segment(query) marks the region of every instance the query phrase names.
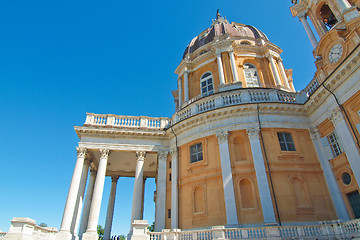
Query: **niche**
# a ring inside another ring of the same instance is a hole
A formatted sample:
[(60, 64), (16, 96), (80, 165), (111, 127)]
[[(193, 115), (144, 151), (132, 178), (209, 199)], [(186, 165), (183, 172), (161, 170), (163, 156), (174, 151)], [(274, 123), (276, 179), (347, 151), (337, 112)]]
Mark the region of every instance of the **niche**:
[(193, 212), (194, 214), (205, 213), (205, 202), (204, 191), (203, 187), (199, 186), (196, 186), (193, 190)]
[(252, 185), (252, 184), (249, 179), (245, 178), (241, 180), (239, 184), (241, 197), (241, 205), (243, 209), (252, 209), (256, 208), (256, 202), (254, 192)]

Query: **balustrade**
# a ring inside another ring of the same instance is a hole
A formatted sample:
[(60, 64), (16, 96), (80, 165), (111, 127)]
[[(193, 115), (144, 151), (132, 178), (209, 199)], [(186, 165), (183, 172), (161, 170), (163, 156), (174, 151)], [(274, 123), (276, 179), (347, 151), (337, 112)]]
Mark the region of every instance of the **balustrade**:
[(157, 129), (163, 129), (168, 126), (170, 119), (168, 118), (158, 118), (146, 117), (124, 116), (120, 116), (111, 114), (103, 115), (101, 114), (87, 113), (87, 117), (84, 126), (104, 126), (111, 127), (134, 128)]
[[(356, 238), (360, 237), (360, 219), (353, 220), (341, 223), (336, 221), (324, 223), (318, 225), (304, 226), (280, 226), (243, 228), (226, 228), (218, 229), (218, 227), (213, 227), (213, 229), (192, 231), (182, 231), (178, 230), (171, 232), (168, 230), (162, 230), (165, 232), (147, 232), (150, 240), (180, 239), (178, 240), (200, 240), (223, 239), (220, 235), (215, 234), (220, 232), (224, 233), (225, 239), (233, 240), (248, 239), (267, 239), (275, 237), (279, 239), (339, 239), (337, 238), (346, 239)], [(276, 237), (273, 233), (278, 234)]]

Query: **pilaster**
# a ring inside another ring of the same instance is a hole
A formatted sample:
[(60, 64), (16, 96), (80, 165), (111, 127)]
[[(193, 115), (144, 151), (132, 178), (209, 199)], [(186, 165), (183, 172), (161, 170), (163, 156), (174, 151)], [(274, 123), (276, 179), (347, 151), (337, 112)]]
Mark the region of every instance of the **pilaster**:
[(360, 158), (359, 149), (356, 144), (356, 143), (347, 123), (344, 118), (342, 113), (339, 107), (336, 107), (335, 109), (331, 111), (331, 116), (330, 118), (333, 123), (335, 127), (335, 131), (340, 141), (349, 163), (353, 172), (353, 173), (359, 187), (360, 181), (360, 171), (357, 170), (360, 169)]
[(264, 221), (265, 225), (272, 225), (277, 223), (274, 212), (268, 179), (265, 166), (262, 148), (261, 146), (259, 133), (260, 129), (257, 127), (247, 129), (247, 133), (250, 141), (251, 148), (255, 171), (256, 175), (260, 198), (262, 209)]
[(158, 153), (158, 172), (156, 184), (156, 195), (155, 216), (155, 232), (161, 232), (161, 230), (165, 228), (166, 208), (165, 210), (166, 204), (166, 165), (168, 152), (166, 151), (162, 151)]
[(178, 227), (178, 175), (178, 150), (176, 149), (172, 149), (170, 153), (171, 153), (172, 158), (171, 162), (172, 162), (171, 189), (171, 229), (177, 229)]
[(229, 135), (228, 131), (222, 131), (216, 135), (218, 140), (220, 153), (220, 157), (222, 174), (223, 186), (224, 192), (225, 204), (227, 220), (227, 225), (234, 226), (238, 225), (238, 221), (237, 214), (235, 197), (232, 172), (229, 152), (228, 139), (228, 135)]

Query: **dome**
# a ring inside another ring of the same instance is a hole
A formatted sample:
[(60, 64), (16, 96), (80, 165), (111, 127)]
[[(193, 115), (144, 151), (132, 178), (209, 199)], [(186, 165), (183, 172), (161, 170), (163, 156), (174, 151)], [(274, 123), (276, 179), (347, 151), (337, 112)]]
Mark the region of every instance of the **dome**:
[(268, 41), (267, 37), (264, 33), (252, 26), (233, 22), (231, 23), (225, 18), (221, 17), (218, 12), (216, 20), (214, 20), (210, 28), (207, 29), (200, 34), (194, 38), (186, 48), (183, 55), (183, 59), (188, 53), (192, 53), (201, 47), (217, 39), (221, 40), (222, 38), (239, 39), (255, 39), (253, 40), (262, 39)]

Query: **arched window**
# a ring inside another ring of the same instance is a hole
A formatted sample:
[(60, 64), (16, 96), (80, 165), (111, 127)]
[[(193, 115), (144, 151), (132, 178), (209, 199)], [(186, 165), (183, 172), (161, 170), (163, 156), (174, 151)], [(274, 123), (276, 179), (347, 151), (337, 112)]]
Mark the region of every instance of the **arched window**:
[(323, 22), (328, 29), (331, 29), (337, 22), (337, 20), (335, 16), (328, 5), (325, 3), (324, 3), (320, 10), (320, 15), (323, 21)]
[(200, 84), (201, 90), (201, 94), (202, 96), (206, 96), (214, 93), (213, 79), (212, 74), (211, 72), (207, 72), (201, 76)]
[(260, 87), (259, 79), (257, 70), (255, 66), (251, 64), (247, 63), (245, 64), (244, 65), (244, 73), (247, 87)]

